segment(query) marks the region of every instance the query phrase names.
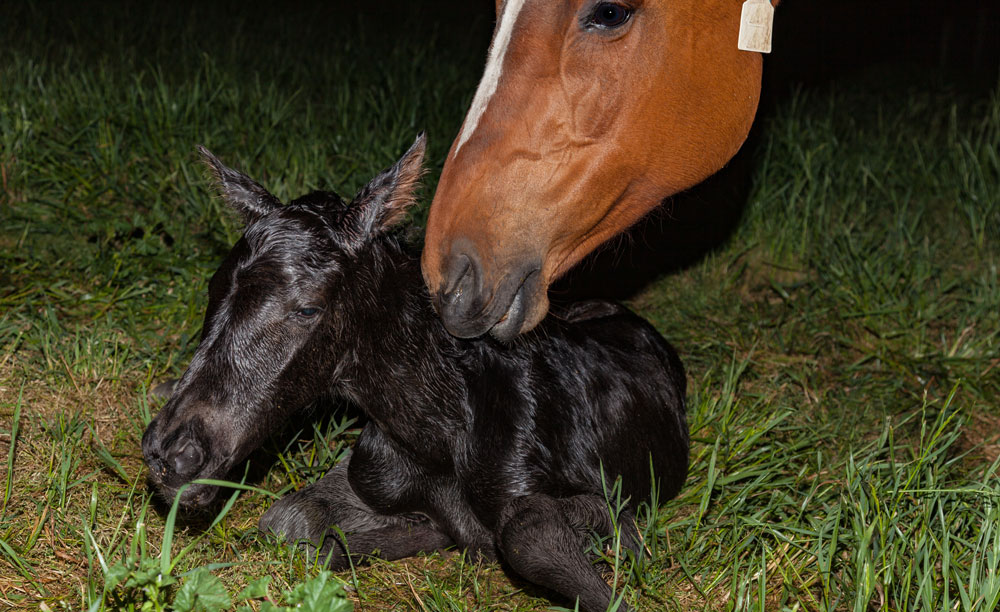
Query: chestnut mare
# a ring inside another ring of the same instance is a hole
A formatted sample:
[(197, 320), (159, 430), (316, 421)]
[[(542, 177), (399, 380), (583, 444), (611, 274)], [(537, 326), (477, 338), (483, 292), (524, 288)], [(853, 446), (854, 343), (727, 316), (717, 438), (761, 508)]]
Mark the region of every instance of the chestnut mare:
[(737, 49), (742, 0), (497, 0), (497, 23), (484, 74), (459, 134), (448, 155), (430, 211), (422, 263), (424, 278), (447, 329), (456, 336), (473, 337), (488, 332), (505, 341), (538, 325), (548, 310), (547, 289), (552, 282), (604, 242), (633, 224), (667, 197), (695, 185), (721, 168), (741, 148), (754, 118), (761, 89), (762, 54)]

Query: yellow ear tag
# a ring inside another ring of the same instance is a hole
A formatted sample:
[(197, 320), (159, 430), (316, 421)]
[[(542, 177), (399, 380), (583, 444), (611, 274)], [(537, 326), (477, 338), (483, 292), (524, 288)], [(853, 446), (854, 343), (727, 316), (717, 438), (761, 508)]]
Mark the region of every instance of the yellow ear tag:
[(771, 53), (771, 43), (774, 9), (769, 0), (746, 0), (742, 6), (742, 10), (740, 26), (738, 47), (740, 50), (766, 53)]

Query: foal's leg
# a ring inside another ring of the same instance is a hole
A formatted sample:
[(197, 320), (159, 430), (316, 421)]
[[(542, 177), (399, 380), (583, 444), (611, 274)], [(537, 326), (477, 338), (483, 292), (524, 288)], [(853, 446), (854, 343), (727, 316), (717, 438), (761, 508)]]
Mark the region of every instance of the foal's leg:
[(319, 481), (274, 503), (259, 521), (259, 529), (284, 536), (288, 542), (307, 542), (310, 550), (316, 550), (321, 561), (328, 561), (331, 569), (342, 569), (374, 557), (393, 560), (443, 548), (452, 544), (451, 539), (427, 519), (397, 515), (380, 514), (365, 504), (351, 488), (347, 476), (350, 456), (339, 463)]
[[(584, 552), (589, 531), (593, 530), (602, 535), (609, 535), (613, 532), (611, 520), (603, 500), (595, 495), (582, 495), (564, 499), (558, 499), (542, 494), (533, 494), (512, 499), (501, 512), (496, 531), (497, 545), (503, 557), (515, 572), (532, 582), (548, 588), (563, 595), (571, 600), (579, 598), (580, 609), (589, 612), (604, 612), (610, 604), (613, 593), (596, 568), (588, 560)], [(619, 610), (625, 612), (630, 608), (623, 602)]]

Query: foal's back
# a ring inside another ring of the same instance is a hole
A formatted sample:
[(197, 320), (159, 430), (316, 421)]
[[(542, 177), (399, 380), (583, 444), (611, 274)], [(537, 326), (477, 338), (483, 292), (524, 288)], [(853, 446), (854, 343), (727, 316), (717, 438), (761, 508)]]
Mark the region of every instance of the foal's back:
[(591, 492), (601, 494), (621, 476), (623, 497), (630, 497), (634, 504), (649, 499), (654, 476), (661, 499), (668, 499), (677, 493), (687, 472), (688, 442), (685, 407), (686, 376), (675, 351), (650, 324), (620, 305), (602, 301), (578, 302), (552, 314), (539, 328), (505, 347), (488, 338), (472, 341), (466, 346), (479, 354), (467, 376), (471, 420), (470, 443), (477, 445), (472, 454), (474, 465), (493, 481), (492, 489), (517, 494), (541, 492), (559, 497)]

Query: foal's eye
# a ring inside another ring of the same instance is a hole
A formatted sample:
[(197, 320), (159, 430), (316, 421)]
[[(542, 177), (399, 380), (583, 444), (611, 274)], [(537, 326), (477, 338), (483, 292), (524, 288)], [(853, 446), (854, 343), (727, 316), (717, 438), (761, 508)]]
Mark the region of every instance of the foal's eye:
[(319, 313), (319, 309), (314, 307), (305, 307), (307, 308), (302, 308), (296, 311), (297, 315), (302, 318), (309, 318), (313, 317)]
[(621, 4), (610, 2), (601, 2), (596, 7), (588, 23), (591, 26), (603, 29), (612, 29), (617, 28), (625, 24), (630, 18), (632, 14), (632, 10), (628, 7)]

